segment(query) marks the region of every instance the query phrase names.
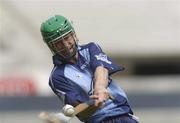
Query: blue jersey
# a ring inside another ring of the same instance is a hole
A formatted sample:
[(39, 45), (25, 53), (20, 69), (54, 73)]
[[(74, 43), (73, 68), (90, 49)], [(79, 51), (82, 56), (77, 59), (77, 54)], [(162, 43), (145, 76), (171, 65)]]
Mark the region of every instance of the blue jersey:
[(78, 59), (77, 63), (74, 64), (70, 63), (63, 63), (59, 57), (58, 55), (53, 56), (53, 59), (54, 67), (52, 71), (50, 76), (49, 83), (50, 86), (54, 92), (64, 103), (65, 104), (69, 104), (74, 106), (78, 104), (86, 101), (89, 100), (89, 96), (92, 95), (94, 86), (93, 79), (95, 69), (99, 66), (102, 66), (108, 69), (109, 75), (109, 83), (107, 88), (110, 93), (114, 98), (113, 100), (110, 99), (106, 101), (103, 107), (98, 109), (98, 110), (87, 119), (88, 118), (84, 119), (82, 117), (78, 117), (81, 121), (86, 122), (88, 122), (97, 123), (101, 121), (105, 118), (110, 116), (114, 116), (128, 113), (132, 114), (132, 112), (127, 99), (126, 95), (122, 89), (111, 79), (110, 75), (118, 71), (120, 71), (124, 70), (124, 68), (114, 63), (113, 62), (102, 50), (97, 44), (93, 43), (89, 43), (89, 44), (78, 46)]

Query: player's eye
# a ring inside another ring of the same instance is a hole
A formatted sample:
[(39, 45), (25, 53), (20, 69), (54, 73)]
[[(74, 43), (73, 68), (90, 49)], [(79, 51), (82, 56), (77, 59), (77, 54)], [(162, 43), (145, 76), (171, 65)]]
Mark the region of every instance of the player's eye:
[(71, 40), (72, 36), (72, 33), (70, 33), (68, 34), (62, 38), (65, 40)]

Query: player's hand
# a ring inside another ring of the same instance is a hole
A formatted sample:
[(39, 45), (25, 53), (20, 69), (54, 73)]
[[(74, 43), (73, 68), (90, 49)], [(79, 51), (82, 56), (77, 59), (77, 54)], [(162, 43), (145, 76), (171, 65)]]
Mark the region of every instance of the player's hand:
[(104, 106), (103, 105), (107, 99), (108, 100), (110, 98), (109, 95), (109, 93), (107, 89), (106, 88), (102, 88), (100, 89), (96, 89), (94, 90), (94, 94), (90, 96), (90, 98), (95, 100), (95, 104), (94, 105), (98, 107)]

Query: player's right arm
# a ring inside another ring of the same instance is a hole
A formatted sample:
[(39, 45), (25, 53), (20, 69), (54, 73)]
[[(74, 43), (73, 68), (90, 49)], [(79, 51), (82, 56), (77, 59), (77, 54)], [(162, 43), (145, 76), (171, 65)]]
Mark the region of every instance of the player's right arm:
[(109, 93), (107, 89), (108, 86), (111, 81), (109, 80), (109, 76), (114, 73), (118, 71), (120, 71), (124, 70), (124, 67), (120, 66), (116, 64), (104, 53), (99, 45), (95, 43), (91, 43), (89, 44), (90, 60), (90, 65), (92, 72), (93, 70), (94, 76), (94, 92), (92, 96), (90, 96), (96, 100), (96, 101), (95, 105), (98, 106), (100, 105), (101, 106), (105, 100), (109, 99)]
[(98, 66), (95, 71), (94, 74), (94, 91), (92, 96), (90, 97), (94, 99), (95, 99), (95, 106), (99, 106), (98, 107), (103, 105), (104, 102), (108, 99), (109, 99), (109, 93), (107, 89), (108, 83), (108, 70), (105, 68), (101, 66)]

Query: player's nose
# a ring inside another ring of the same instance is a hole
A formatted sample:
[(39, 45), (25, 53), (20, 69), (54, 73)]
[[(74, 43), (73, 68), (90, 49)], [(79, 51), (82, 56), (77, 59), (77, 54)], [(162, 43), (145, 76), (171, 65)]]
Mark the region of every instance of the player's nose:
[(70, 48), (71, 46), (71, 42), (67, 41), (63, 41), (63, 46), (64, 44), (65, 48)]

